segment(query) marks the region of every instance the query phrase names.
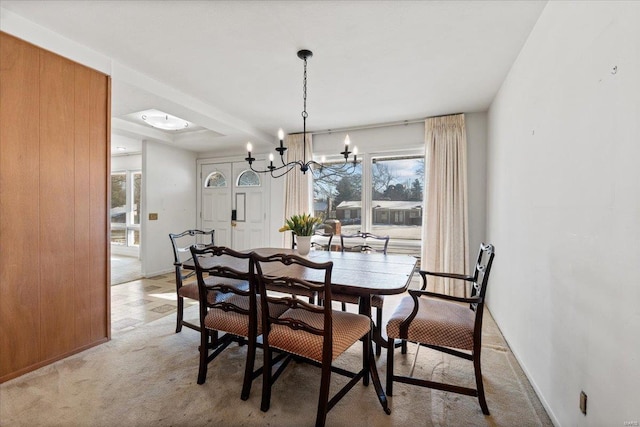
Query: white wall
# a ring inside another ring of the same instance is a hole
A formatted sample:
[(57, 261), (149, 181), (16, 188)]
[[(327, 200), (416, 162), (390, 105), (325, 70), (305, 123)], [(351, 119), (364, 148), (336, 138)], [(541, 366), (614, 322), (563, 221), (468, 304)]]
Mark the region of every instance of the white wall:
[(111, 172), (125, 171), (130, 170), (142, 170), (142, 154), (131, 154), (133, 155), (113, 156), (111, 158)]
[[(143, 216), (141, 224), (142, 241), (143, 275), (149, 277), (173, 270), (173, 254), (168, 234), (179, 232), (196, 227), (196, 191), (197, 187), (196, 170), (196, 153), (175, 148), (164, 144), (148, 141), (143, 141)], [(149, 220), (149, 213), (158, 213), (158, 220)]]
[[(640, 169), (637, 164), (640, 154), (640, 2), (549, 2), (489, 110), (489, 128), (487, 226), (490, 241), (496, 245), (496, 255), (487, 304), (508, 342), (557, 425), (622, 426), (625, 421), (640, 422)], [(588, 394), (588, 415), (582, 415), (578, 407), (580, 390)]]

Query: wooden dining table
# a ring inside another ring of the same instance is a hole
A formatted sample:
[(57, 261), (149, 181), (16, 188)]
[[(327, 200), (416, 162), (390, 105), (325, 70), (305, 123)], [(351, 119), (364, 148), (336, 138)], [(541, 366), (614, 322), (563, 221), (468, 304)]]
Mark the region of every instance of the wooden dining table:
[[(312, 251), (304, 257), (314, 262), (333, 262), (331, 279), (332, 291), (359, 296), (359, 313), (371, 317), (371, 296), (376, 295), (390, 295), (404, 293), (410, 284), (417, 261), (415, 257), (407, 255), (393, 254), (346, 252), (326, 251)], [(381, 385), (372, 351), (369, 364), (371, 378), (381, 404), (386, 412), (390, 413), (385, 393)], [(296, 273), (300, 278), (313, 282), (324, 283), (324, 273), (300, 267)], [(257, 248), (242, 252), (255, 252), (263, 257), (276, 254), (297, 254), (296, 250), (284, 248)], [(372, 339), (384, 347), (391, 345), (381, 335), (382, 324), (374, 328)], [(278, 267), (274, 262), (274, 266), (264, 271), (265, 274), (278, 274)], [(193, 261), (189, 260), (182, 265), (184, 269), (194, 269)], [(207, 266), (206, 259), (201, 259), (201, 265)], [(216, 262), (221, 262), (218, 256)]]

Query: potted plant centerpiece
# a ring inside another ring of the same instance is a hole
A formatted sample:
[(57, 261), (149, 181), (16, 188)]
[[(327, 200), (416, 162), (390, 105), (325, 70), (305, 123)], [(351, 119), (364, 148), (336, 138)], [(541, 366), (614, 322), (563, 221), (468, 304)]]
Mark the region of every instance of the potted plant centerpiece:
[(285, 225), (278, 230), (282, 232), (291, 230), (295, 236), (298, 252), (300, 255), (305, 255), (309, 254), (311, 238), (315, 230), (315, 226), (323, 222), (320, 218), (311, 216), (310, 214), (303, 214), (299, 215), (293, 215), (289, 218), (285, 220)]

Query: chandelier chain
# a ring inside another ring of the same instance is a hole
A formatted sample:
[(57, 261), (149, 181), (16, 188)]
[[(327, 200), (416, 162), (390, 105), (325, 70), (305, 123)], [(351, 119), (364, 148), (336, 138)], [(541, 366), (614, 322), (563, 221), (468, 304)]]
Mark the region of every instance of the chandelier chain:
[(307, 119), (308, 115), (308, 114), (306, 110), (307, 96), (307, 60), (305, 57), (304, 62), (303, 84), (303, 108), (302, 117)]

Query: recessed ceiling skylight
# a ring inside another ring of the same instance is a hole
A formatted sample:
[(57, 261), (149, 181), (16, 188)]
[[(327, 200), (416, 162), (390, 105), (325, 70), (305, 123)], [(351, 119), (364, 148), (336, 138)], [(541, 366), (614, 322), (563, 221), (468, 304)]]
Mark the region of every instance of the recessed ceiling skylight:
[(176, 131), (185, 129), (193, 125), (188, 121), (158, 110), (153, 109), (141, 112), (141, 119), (148, 124), (153, 127), (164, 130), (171, 130)]

